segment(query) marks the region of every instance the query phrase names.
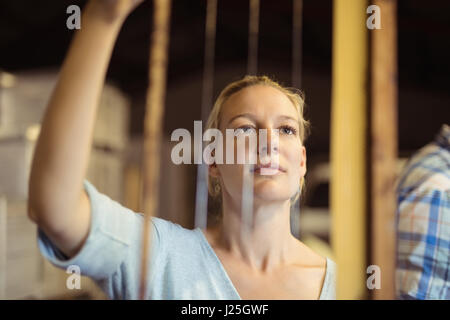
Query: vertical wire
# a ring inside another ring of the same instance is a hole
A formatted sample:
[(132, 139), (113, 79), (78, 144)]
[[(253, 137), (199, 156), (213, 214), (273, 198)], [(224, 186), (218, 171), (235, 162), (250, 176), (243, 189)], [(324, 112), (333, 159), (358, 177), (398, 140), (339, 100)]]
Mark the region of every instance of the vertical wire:
[[(217, 14), (217, 0), (207, 0), (207, 6), (205, 32), (205, 40), (204, 63), (202, 93), (201, 116), (202, 124), (206, 124), (207, 118), (213, 103), (214, 64)], [(202, 161), (197, 167), (196, 205), (195, 203), (195, 228), (206, 228), (208, 212), (207, 208), (208, 202), (208, 186), (207, 182), (208, 176), (208, 165)]]
[(250, 75), (257, 75), (258, 46), (259, 21), (260, 0), (249, 0), (249, 31), (248, 54), (248, 66), (247, 73)]
[(243, 168), (243, 181), (242, 192), (241, 215), (241, 237), (246, 240), (246, 235), (250, 234), (253, 224), (253, 199), (254, 195), (253, 191), (254, 185), (254, 175), (253, 171), (254, 165), (250, 163), (245, 163), (242, 168)]
[[(250, 163), (245, 163), (243, 167), (242, 200), (241, 205), (241, 235), (244, 239), (251, 229), (253, 222), (253, 199), (254, 171), (253, 173), (254, 165)], [(259, 18), (260, 10), (260, 0), (249, 0), (249, 29), (248, 52), (248, 59), (247, 74), (252, 75), (257, 75), (258, 53)], [(249, 161), (252, 155), (250, 154)]]
[(300, 218), (301, 212), (300, 208), (301, 194), (301, 187), (300, 185), (300, 190), (298, 191), (300, 194), (299, 198), (292, 206), (291, 204), (290, 220), (290, 224), (291, 232), (294, 237), (298, 239), (300, 239)]
[(139, 293), (140, 299), (145, 299), (147, 286), (147, 274), (149, 263), (149, 251), (151, 248), (149, 242), (151, 237), (150, 232), (151, 219), (155, 214), (158, 207), (159, 199), (159, 186), (161, 151), (162, 125), (164, 113), (164, 109), (166, 86), (166, 79), (168, 52), (171, 4), (171, 0), (154, 0), (153, 25), (153, 30), (151, 38), (149, 69), (149, 84), (147, 91), (146, 110), (144, 124), (144, 157), (143, 161), (144, 185), (144, 221), (142, 243), (142, 254)]
[[(292, 32), (292, 77), (291, 82), (293, 87), (301, 89), (302, 83), (302, 44), (303, 4), (303, 0), (293, 0), (293, 8), (292, 23), (293, 27)], [(291, 215), (290, 219), (291, 223), (291, 231), (294, 237), (298, 239), (300, 238), (300, 214), (301, 188), (300, 191), (300, 196), (298, 200), (293, 204), (293, 208), (291, 210)]]
[(293, 26), (292, 35), (292, 77), (291, 82), (293, 87), (301, 89), (302, 83), (302, 35), (303, 13), (303, 0), (293, 0), (293, 9), (292, 22)]

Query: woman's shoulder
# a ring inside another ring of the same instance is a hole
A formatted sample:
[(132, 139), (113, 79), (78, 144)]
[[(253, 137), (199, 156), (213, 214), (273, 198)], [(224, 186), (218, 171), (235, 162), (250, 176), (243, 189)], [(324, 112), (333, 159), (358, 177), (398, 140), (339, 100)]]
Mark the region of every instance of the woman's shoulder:
[(323, 269), (324, 270), (324, 272), (327, 267), (327, 258), (323, 256), (314, 250), (304, 243), (298, 239), (297, 244), (297, 255), (298, 259), (301, 259), (301, 264), (310, 267), (314, 267)]

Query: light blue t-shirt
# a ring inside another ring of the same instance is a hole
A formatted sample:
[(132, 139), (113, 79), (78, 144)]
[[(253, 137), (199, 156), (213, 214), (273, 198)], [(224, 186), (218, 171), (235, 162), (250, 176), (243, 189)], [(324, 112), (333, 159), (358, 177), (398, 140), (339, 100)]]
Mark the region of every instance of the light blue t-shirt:
[[(91, 201), (91, 225), (87, 239), (80, 251), (70, 260), (54, 245), (41, 229), (38, 229), (38, 245), (43, 256), (56, 266), (65, 269), (71, 265), (78, 265), (82, 274), (93, 279), (111, 299), (138, 299), (141, 261), (142, 233), (144, 217), (122, 206), (105, 195), (98, 192), (93, 185), (85, 180), (84, 186)], [(177, 224), (158, 218), (152, 218), (151, 255), (147, 276), (148, 281), (146, 299), (188, 299), (197, 300), (218, 299), (237, 300), (241, 299), (217, 256), (200, 229), (189, 230)], [(336, 266), (334, 262), (327, 258), (326, 276), (319, 299), (335, 299), (335, 280)]]

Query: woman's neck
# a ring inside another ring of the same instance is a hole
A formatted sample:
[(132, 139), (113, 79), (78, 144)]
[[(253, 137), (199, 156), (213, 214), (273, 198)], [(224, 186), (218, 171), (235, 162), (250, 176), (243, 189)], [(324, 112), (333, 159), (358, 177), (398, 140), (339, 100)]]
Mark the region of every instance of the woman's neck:
[(215, 233), (215, 242), (220, 248), (241, 259), (252, 269), (258, 272), (266, 273), (282, 265), (290, 263), (293, 257), (292, 253), (298, 244), (298, 241), (292, 236), (290, 228), (290, 205), (289, 201), (285, 201), (265, 203), (254, 203), (251, 219), (251, 225), (243, 222), (247, 219), (242, 219), (241, 205), (233, 201), (228, 197), (224, 195), (223, 208), (223, 216), (222, 221)]

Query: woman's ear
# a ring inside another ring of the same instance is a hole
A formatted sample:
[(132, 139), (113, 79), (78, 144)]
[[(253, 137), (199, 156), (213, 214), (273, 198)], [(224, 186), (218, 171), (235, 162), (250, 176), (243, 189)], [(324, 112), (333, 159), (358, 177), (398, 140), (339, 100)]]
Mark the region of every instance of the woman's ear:
[(307, 170), (306, 163), (307, 158), (306, 153), (306, 149), (303, 145), (301, 148), (302, 156), (301, 160), (300, 165), (302, 176), (304, 176), (305, 175)]

